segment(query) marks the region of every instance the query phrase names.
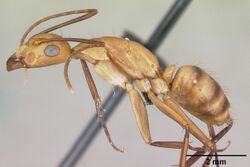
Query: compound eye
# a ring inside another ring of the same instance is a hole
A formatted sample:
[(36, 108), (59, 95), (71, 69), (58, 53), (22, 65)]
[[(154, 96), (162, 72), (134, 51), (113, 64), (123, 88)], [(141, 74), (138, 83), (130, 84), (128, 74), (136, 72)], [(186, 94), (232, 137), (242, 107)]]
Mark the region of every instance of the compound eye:
[(55, 45), (48, 45), (44, 50), (44, 52), (46, 56), (53, 57), (59, 55), (60, 51), (59, 47)]

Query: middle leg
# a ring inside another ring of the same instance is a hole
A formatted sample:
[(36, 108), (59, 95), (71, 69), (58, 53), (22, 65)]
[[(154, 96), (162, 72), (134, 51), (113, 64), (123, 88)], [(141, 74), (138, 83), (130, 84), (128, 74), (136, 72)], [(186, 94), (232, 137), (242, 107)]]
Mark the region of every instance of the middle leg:
[[(210, 137), (212, 138), (215, 137), (215, 131), (213, 125), (207, 124), (208, 129)], [(214, 149), (215, 147), (215, 151), (213, 154), (213, 151), (212, 151), (209, 153), (213, 155), (214, 154), (215, 158), (216, 161), (219, 162), (218, 159), (218, 154), (216, 150), (216, 143), (215, 145)], [(216, 164), (217, 167), (219, 167), (219, 164)], [(209, 158), (208, 156), (207, 158)]]
[(185, 127), (185, 135), (183, 141), (184, 142), (174, 141), (152, 141), (149, 128), (149, 125), (147, 113), (145, 105), (144, 105), (140, 95), (133, 87), (130, 83), (126, 83), (126, 89), (129, 95), (131, 103), (132, 104), (136, 119), (137, 124), (139, 128), (141, 135), (145, 142), (146, 143), (153, 146), (168, 148), (181, 149), (181, 154), (180, 163), (181, 167), (186, 167), (186, 163), (185, 165), (186, 159), (186, 154), (189, 146), (188, 141), (189, 143), (189, 132), (188, 127)]
[(92, 95), (92, 97), (95, 103), (96, 109), (101, 125), (102, 126), (107, 137), (109, 142), (111, 145), (116, 151), (123, 152), (123, 149), (118, 148), (113, 142), (111, 138), (111, 136), (108, 130), (105, 119), (104, 120), (104, 115), (102, 111), (101, 104), (101, 99), (97, 91), (94, 81), (87, 65), (85, 61), (81, 59), (80, 61), (81, 61), (82, 68), (85, 75), (86, 80), (90, 91)]

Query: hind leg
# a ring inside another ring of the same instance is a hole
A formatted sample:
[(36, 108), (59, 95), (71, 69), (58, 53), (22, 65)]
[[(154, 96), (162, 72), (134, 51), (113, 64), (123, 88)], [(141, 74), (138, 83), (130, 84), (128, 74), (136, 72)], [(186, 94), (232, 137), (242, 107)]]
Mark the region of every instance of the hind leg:
[[(205, 150), (197, 150), (187, 161), (187, 166), (189, 167), (194, 164), (194, 163), (198, 160), (203, 156), (199, 156), (199, 155), (203, 155), (205, 154)], [(230, 130), (233, 124), (233, 122), (230, 122), (227, 126), (211, 139), (215, 144)], [(221, 152), (225, 150), (227, 147), (224, 149), (218, 150), (217, 148), (217, 152)]]
[[(182, 126), (186, 131), (186, 133), (183, 144), (181, 158), (180, 164), (185, 167), (186, 159), (186, 153), (184, 155), (184, 153), (187, 149), (188, 148), (193, 149), (193, 147), (189, 146), (188, 143), (188, 137), (187, 133), (191, 133), (205, 145), (206, 145), (206, 148), (202, 148), (202, 150), (203, 150), (207, 149), (212, 150), (213, 146), (213, 144), (211, 140), (200, 130), (200, 128), (195, 125), (184, 113), (178, 105), (174, 102), (172, 98), (165, 94), (164, 101), (160, 100), (157, 96), (155, 96), (153, 92), (148, 92), (148, 96), (153, 103), (158, 109)], [(154, 145), (160, 145), (158, 146), (164, 147), (165, 144), (162, 142), (157, 142), (159, 143), (154, 143)]]
[[(215, 137), (215, 131), (213, 126), (208, 124), (207, 126), (208, 128), (209, 134), (211, 138)], [(216, 150), (216, 144), (215, 147), (215, 152), (213, 153), (212, 151), (209, 153), (214, 154), (216, 161), (219, 162), (218, 159), (218, 154)], [(219, 167), (219, 164), (216, 164), (217, 167)], [(208, 156), (207, 158), (209, 158)]]

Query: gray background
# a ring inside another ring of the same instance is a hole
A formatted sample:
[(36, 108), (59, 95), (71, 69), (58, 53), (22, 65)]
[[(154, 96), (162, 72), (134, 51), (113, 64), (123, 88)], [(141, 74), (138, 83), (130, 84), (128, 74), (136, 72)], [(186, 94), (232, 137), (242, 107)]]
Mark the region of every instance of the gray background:
[[(0, 63), (0, 167), (52, 167), (57, 166), (71, 146), (95, 111), (93, 102), (87, 87), (78, 61), (72, 62), (70, 69), (70, 77), (76, 93), (71, 95), (66, 87), (63, 76), (63, 65), (58, 65), (46, 68), (29, 70), (29, 80), (27, 84), (23, 85), (23, 69), (9, 73), (5, 71), (5, 63), (8, 57), (18, 48), (20, 37), (31, 23), (45, 16), (64, 11), (78, 9), (95, 8), (99, 10), (98, 16), (55, 32), (66, 37), (79, 37), (88, 38), (104, 36), (121, 36), (125, 29), (130, 30), (146, 41), (173, 1), (161, 0), (152, 1), (134, 0), (119, 1), (111, 0), (102, 1), (94, 0), (82, 0), (66, 1), (46, 0), (40, 1), (24, 0), (20, 1), (14, 0), (1, 0), (0, 13), (1, 26), (0, 31), (1, 54)], [(232, 109), (231, 114), (235, 121), (234, 127), (218, 145), (223, 148), (230, 139), (232, 143), (224, 154), (250, 154), (250, 133), (249, 95), (250, 71), (249, 67), (250, 39), (250, 0), (199, 0), (193, 1), (168, 37), (159, 49), (157, 53), (164, 59), (179, 66), (186, 64), (196, 64), (207, 70), (210, 74), (214, 76), (223, 87), (231, 103)], [(140, 137), (129, 100), (126, 96), (108, 123), (114, 142), (121, 147), (125, 148), (125, 154), (116, 153), (109, 145), (103, 132), (100, 133), (88, 151), (76, 167), (118, 166), (123, 167), (131, 166), (158, 167), (169, 166), (178, 163), (180, 151), (176, 150), (157, 148), (146, 145)], [(184, 132), (176, 123), (160, 113), (154, 106), (148, 106), (152, 135), (154, 140), (182, 140)], [(226, 156), (227, 166), (247, 166), (250, 157), (237, 158)], [(97, 86), (102, 97), (106, 96), (112, 86), (104, 82), (93, 73)], [(206, 132), (206, 126), (196, 119), (197, 124)], [(191, 137), (193, 144), (199, 146), (200, 142)], [(41, 31), (45, 26), (41, 26), (33, 33)], [(57, 19), (58, 23), (64, 19)]]

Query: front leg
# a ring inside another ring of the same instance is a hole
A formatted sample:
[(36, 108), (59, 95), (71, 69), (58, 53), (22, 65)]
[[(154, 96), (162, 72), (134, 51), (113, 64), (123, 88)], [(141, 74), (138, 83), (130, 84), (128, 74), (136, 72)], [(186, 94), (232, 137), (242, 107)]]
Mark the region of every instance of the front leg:
[(98, 61), (93, 58), (87, 54), (86, 54), (83, 52), (91, 48), (103, 48), (104, 44), (102, 43), (96, 42), (92, 44), (81, 43), (77, 45), (77, 46), (72, 49), (72, 52), (65, 62), (64, 69), (64, 76), (66, 83), (67, 86), (70, 92), (73, 94), (73, 88), (69, 79), (68, 72), (68, 68), (70, 63), (72, 59), (78, 59), (82, 60), (87, 61), (92, 64), (96, 64)]
[(101, 106), (101, 99), (96, 88), (94, 81), (87, 65), (85, 60), (86, 60), (93, 64), (97, 64), (99, 62), (98, 61), (83, 53), (82, 52), (87, 49), (95, 47), (100, 47), (97, 45), (87, 45), (81, 44), (84, 45), (79, 48), (80, 49), (75, 48), (74, 52), (72, 54), (67, 60), (65, 63), (64, 70), (64, 75), (66, 82), (67, 85), (71, 93), (73, 93), (73, 89), (68, 76), (68, 67), (70, 62), (72, 58), (79, 59), (80, 59), (82, 67), (87, 83), (93, 99), (94, 100), (97, 113), (100, 123), (104, 130), (106, 136), (109, 142), (114, 149), (119, 152), (123, 152), (123, 149), (118, 148), (113, 142), (110, 134), (105, 121), (103, 112)]
[(94, 81), (87, 65), (85, 61), (83, 60), (81, 60), (81, 63), (86, 80), (90, 91), (93, 99), (95, 103), (97, 114), (100, 121), (101, 125), (102, 126), (107, 137), (109, 142), (114, 149), (119, 152), (124, 152), (123, 149), (118, 148), (113, 142), (111, 136), (109, 132), (104, 118), (104, 114), (101, 108), (101, 99), (96, 88)]

